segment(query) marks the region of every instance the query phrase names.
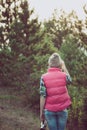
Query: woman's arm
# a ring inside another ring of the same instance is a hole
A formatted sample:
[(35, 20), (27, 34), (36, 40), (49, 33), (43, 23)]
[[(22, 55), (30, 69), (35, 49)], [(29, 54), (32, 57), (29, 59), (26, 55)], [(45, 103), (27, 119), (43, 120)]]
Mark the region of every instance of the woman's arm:
[(62, 71), (66, 73), (66, 74), (70, 76), (70, 74), (69, 73), (63, 60), (62, 59), (61, 67)]
[(66, 78), (67, 84), (69, 84), (73, 81), (72, 80), (68, 71), (65, 65), (64, 61), (62, 61), (61, 67), (62, 71), (66, 73)]
[(45, 119), (44, 115), (44, 111), (45, 101), (45, 97), (41, 96), (40, 97), (40, 120), (43, 121), (44, 121), (44, 117)]
[(44, 110), (46, 97), (46, 88), (44, 83), (43, 78), (41, 78), (40, 83), (40, 117), (41, 121), (44, 121)]

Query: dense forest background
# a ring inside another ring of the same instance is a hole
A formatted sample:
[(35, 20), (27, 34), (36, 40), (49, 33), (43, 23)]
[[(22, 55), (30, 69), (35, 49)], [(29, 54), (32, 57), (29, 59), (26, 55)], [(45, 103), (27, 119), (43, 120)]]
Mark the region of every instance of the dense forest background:
[(65, 11), (61, 10), (60, 11), (54, 10), (52, 17), (48, 20), (43, 22), (38, 22), (38, 17), (34, 15), (34, 9), (30, 9), (29, 4), (27, 0), (7, 0), (4, 2), (1, 0), (0, 3), (0, 87), (4, 87), (8, 88), (9, 86), (16, 89), (18, 91), (23, 94), (24, 98), (23, 99), (23, 103), (25, 100), (25, 106), (29, 106), (35, 108), (38, 112), (39, 108), (39, 83), (41, 75), (47, 70), (47, 64), (49, 56), (54, 52), (58, 52), (61, 56), (65, 62), (73, 81), (71, 85), (67, 86), (72, 100), (72, 105), (69, 110), (69, 117), (67, 127), (68, 130), (86, 130), (87, 128), (87, 72), (87, 12), (86, 5), (82, 6), (86, 17), (84, 21), (78, 18), (75, 11), (73, 11), (68, 14)]

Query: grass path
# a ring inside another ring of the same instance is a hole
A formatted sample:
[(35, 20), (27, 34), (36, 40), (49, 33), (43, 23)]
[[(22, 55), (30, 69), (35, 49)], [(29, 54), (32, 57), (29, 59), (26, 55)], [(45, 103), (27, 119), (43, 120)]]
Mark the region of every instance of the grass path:
[(4, 108), (0, 110), (0, 130), (38, 130), (39, 128), (39, 121), (35, 114), (34, 114), (30, 111), (26, 111), (20, 108), (19, 109), (15, 108), (16, 109), (12, 108), (9, 109), (8, 107), (8, 109), (6, 108)]
[(10, 91), (10, 95), (8, 90), (3, 91), (5, 90), (2, 88), (0, 88), (0, 130), (37, 130), (41, 129), (39, 127), (40, 123), (39, 120), (39, 116), (38, 116), (34, 113), (33, 112), (30, 108), (26, 109), (28, 108), (21, 107), (20, 103), (17, 98), (18, 97), (14, 98), (13, 94), (12, 96)]

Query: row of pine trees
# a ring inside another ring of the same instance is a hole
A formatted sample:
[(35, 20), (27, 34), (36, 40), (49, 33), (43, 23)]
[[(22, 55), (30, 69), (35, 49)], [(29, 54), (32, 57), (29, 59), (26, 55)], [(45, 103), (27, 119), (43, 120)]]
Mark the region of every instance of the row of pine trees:
[(86, 17), (85, 18), (84, 20), (79, 19), (76, 13), (76, 12), (73, 11), (68, 14), (65, 11), (61, 10), (60, 11), (54, 10), (52, 17), (48, 20), (44, 20), (44, 22), (39, 22), (38, 17), (34, 15), (34, 9), (30, 9), (30, 4), (28, 0), (1, 0), (0, 3), (0, 87), (10, 87), (8, 86), (14, 87), (19, 90), (25, 93), (27, 103), (26, 105), (30, 104), (35, 107), (39, 109), (39, 81), (42, 73), (43, 74), (47, 69), (47, 62), (49, 57), (53, 52), (57, 52), (61, 55), (65, 62), (73, 81), (71, 85), (67, 86), (72, 100), (72, 105), (70, 109), (69, 110), (69, 118), (67, 126), (67, 130), (86, 130), (87, 126), (87, 119), (86, 115), (87, 113), (87, 92), (86, 87), (87, 89), (87, 14), (86, 5), (83, 6), (84, 13)]

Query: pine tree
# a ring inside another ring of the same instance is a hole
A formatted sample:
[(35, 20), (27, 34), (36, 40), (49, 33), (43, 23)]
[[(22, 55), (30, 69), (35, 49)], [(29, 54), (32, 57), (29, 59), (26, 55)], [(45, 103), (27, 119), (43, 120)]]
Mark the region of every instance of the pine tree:
[[(30, 89), (26, 92), (30, 92), (30, 96), (29, 93), (25, 95), (28, 95), (28, 101), (32, 102), (32, 104), (39, 102), (39, 95), (38, 90), (39, 86), (39, 82), (41, 74), (45, 72), (47, 68), (47, 64), (49, 56), (54, 52), (57, 51), (52, 43), (51, 37), (45, 32), (44, 27), (41, 26), (41, 23), (38, 22), (38, 17), (33, 17), (34, 12), (33, 8), (32, 10), (30, 10), (28, 1), (26, 0), (18, 0), (20, 1), (14, 0), (10, 5), (14, 3), (14, 6), (11, 6), (14, 8), (11, 8), (11, 12), (13, 12), (12, 17), (12, 21), (10, 22), (8, 28), (9, 26), (10, 31), (7, 31), (7, 35), (8, 41), (7, 51), (2, 50), (1, 52), (3, 53), (1, 63), (5, 64), (4, 65), (3, 69), (2, 67), (3, 72), (4, 73), (2, 73), (5, 85), (14, 85), (18, 87), (18, 88), (22, 88), (22, 87), (26, 90), (25, 88)], [(35, 98), (31, 96), (34, 95), (35, 97)], [(3, 30), (2, 28), (2, 32), (3, 34)], [(37, 95), (38, 92), (38, 97)]]
[[(18, 83), (18, 79), (21, 82), (23, 82), (22, 85), (26, 83), (25, 82), (29, 76), (32, 71), (33, 71), (33, 67), (32, 67), (35, 53), (34, 55), (34, 53), (33, 46), (34, 48), (35, 44), (39, 44), (38, 43), (41, 39), (43, 35), (40, 31), (40, 24), (38, 22), (38, 18), (35, 18), (31, 19), (31, 17), (34, 12), (33, 10), (29, 10), (28, 2), (27, 1), (23, 1), (21, 0), (19, 4), (18, 11), (16, 13), (16, 19), (12, 22), (11, 26), (11, 30), (9, 34), (9, 44), (11, 49), (11, 53), (13, 60), (13, 68), (17, 69), (14, 72), (14, 73), (13, 77), (17, 77), (15, 79)], [(18, 73), (18, 78), (17, 76)], [(17, 71), (18, 70), (20, 71)]]

